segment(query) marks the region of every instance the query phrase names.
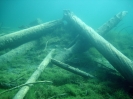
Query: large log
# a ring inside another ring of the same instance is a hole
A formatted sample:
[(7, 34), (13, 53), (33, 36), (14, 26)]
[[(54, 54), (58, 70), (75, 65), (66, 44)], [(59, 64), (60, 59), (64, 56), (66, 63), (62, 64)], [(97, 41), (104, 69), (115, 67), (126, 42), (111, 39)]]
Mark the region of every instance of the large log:
[(2, 50), (8, 48), (14, 47), (24, 43), (26, 42), (34, 39), (40, 37), (46, 33), (54, 29), (62, 24), (62, 21), (60, 20), (54, 20), (56, 21), (46, 22), (46, 23), (35, 26), (25, 29), (12, 33), (5, 35), (0, 37), (0, 50)]
[[(107, 33), (116, 26), (117, 26), (117, 25), (123, 18), (127, 13), (127, 11), (123, 11), (116, 14), (116, 15), (102, 25), (96, 30), (97, 32), (98, 33), (102, 36), (106, 34)], [(88, 43), (87, 39), (85, 39), (79, 38), (81, 39), (77, 41), (74, 45), (69, 48), (69, 50), (73, 50), (74, 53), (80, 53), (84, 52), (90, 48), (91, 47), (93, 46), (90, 44), (86, 44)]]
[[(80, 37), (79, 38), (79, 34), (71, 44), (70, 44), (68, 49), (63, 49), (63, 51), (60, 51), (59, 54), (56, 55), (55, 58), (56, 59), (60, 61), (65, 62), (68, 58), (72, 56), (72, 54), (78, 53), (82, 53), (84, 52), (92, 46), (92, 44), (88, 44), (88, 42)], [(97, 29), (97, 31), (100, 35), (104, 35), (106, 33), (118, 24), (126, 14), (127, 12), (125, 11), (121, 11), (123, 12), (120, 12), (113, 17), (108, 21), (102, 25), (102, 26)], [(64, 67), (62, 64), (58, 65), (60, 64), (56, 64), (57, 66), (61, 66), (60, 67), (72, 72), (75, 73), (75, 68), (72, 67), (72, 70), (70, 66), (70, 69), (68, 65), (68, 67), (69, 68), (64, 68), (67, 67), (67, 66)], [(90, 78), (92, 76), (91, 74)], [(118, 16), (120, 17), (115, 17)]]
[(30, 42), (23, 44), (20, 46), (16, 48), (15, 48), (8, 52), (0, 56), (0, 64), (1, 62), (0, 66), (2, 66), (2, 64), (6, 64), (6, 63), (11, 61), (13, 59), (19, 55), (23, 55), (24, 54), (28, 51), (36, 46), (37, 42), (38, 41), (30, 41)]
[[(67, 49), (65, 49), (58, 54), (55, 58), (58, 60), (63, 61), (67, 60), (72, 54), (78, 53), (82, 53), (86, 51), (91, 47), (92, 47), (92, 44), (89, 43), (88, 45), (88, 40), (86, 39), (81, 39), (83, 38), (79, 36), (81, 35), (78, 35), (73, 42), (69, 45)], [(116, 14), (116, 15), (102, 25), (96, 30), (101, 36), (102, 34), (102, 36), (116, 26), (123, 18), (127, 13), (127, 11), (123, 11)]]
[[(38, 78), (43, 71), (49, 63), (51, 61), (52, 55), (54, 51), (53, 49), (45, 58), (38, 67), (37, 69), (28, 80), (26, 83), (26, 84), (30, 83), (34, 83)], [(13, 99), (23, 99), (26, 94), (28, 91), (30, 87), (31, 86), (23, 86), (14, 97)]]
[[(31, 42), (30, 42), (26, 44), (21, 45), (21, 46), (16, 48), (5, 54), (0, 56), (0, 63), (3, 63), (8, 62), (16, 55), (22, 54), (26, 52), (28, 50), (32, 48), (35, 44), (35, 42), (33, 41)], [(97, 32), (101, 34), (102, 35), (103, 35), (108, 31), (117, 25), (122, 19), (126, 14), (127, 12), (125, 11), (121, 11), (123, 12), (120, 12), (113, 17), (108, 21), (100, 27), (97, 29)], [(66, 49), (65, 51), (69, 52), (69, 56), (67, 52), (67, 55), (68, 57), (71, 56), (72, 53), (80, 53), (85, 51), (91, 46), (85, 46), (87, 45), (85, 41), (84, 40), (78, 40), (79, 39), (79, 36), (76, 38), (78, 41), (75, 43), (75, 42), (70, 46), (69, 50)], [(59, 55), (61, 55), (60, 53)], [(61, 59), (63, 59), (62, 57)], [(85, 43), (82, 43), (83, 42)], [(66, 57), (66, 54), (65, 55)], [(9, 57), (11, 58), (8, 58)]]
[(80, 36), (81, 34), (83, 38), (88, 39), (89, 42), (87, 43), (90, 43), (105, 57), (114, 67), (115, 68), (125, 77), (125, 79), (131, 83), (133, 83), (133, 61), (132, 61), (124, 55), (111, 44), (102, 37), (95, 31), (90, 27), (88, 26), (80, 19), (75, 15), (69, 11), (64, 11), (64, 19), (71, 23), (71, 24), (75, 26), (80, 33)]

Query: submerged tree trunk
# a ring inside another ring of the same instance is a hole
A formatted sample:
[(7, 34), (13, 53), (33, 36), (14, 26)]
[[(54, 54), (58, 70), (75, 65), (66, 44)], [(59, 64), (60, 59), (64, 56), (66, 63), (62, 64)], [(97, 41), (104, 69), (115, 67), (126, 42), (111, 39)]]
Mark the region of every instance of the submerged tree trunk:
[(69, 65), (61, 62), (54, 59), (51, 59), (51, 62), (56, 65), (62, 68), (71, 72), (79, 75), (87, 78), (90, 77), (92, 78), (95, 77), (90, 74), (80, 70)]
[[(92, 45), (91, 43), (87, 43), (89, 42), (88, 39), (82, 39), (79, 34), (71, 44), (70, 44), (68, 49), (64, 49), (64, 50), (59, 53), (61, 54), (59, 54), (54, 58), (61, 61), (64, 61), (68, 59), (72, 54), (77, 53), (82, 53), (89, 49), (89, 48), (93, 46)], [(109, 31), (117, 25), (127, 13), (127, 11), (124, 11), (120, 12), (113, 17), (101, 26), (96, 30), (99, 34), (103, 36), (103, 35)]]
[(16, 46), (17, 46), (24, 43), (28, 41), (30, 41), (34, 39), (42, 36), (46, 33), (54, 29), (59, 26), (61, 26), (62, 22), (61, 20), (54, 20), (56, 21), (51, 21), (46, 23), (35, 26), (25, 29), (12, 33), (5, 35), (0, 37), (0, 50), (7, 49), (5, 48), (10, 48)]
[(14, 49), (13, 49), (10, 51), (0, 56), (0, 66), (2, 66), (2, 64), (6, 64), (6, 63), (11, 61), (13, 59), (19, 55), (23, 55), (24, 54), (31, 49), (34, 48), (37, 43), (36, 41), (33, 41), (23, 44), (20, 46)]
[(96, 31), (97, 32), (101, 35), (102, 35), (108, 32), (109, 31), (119, 23), (122, 19), (128, 12), (127, 11), (123, 11), (121, 12), (120, 12), (113, 17), (108, 21), (98, 28)]
[(95, 31), (90, 27), (88, 26), (80, 19), (72, 13), (69, 11), (65, 11), (64, 14), (64, 19), (69, 22), (77, 28), (77, 31), (78, 29), (83, 38), (88, 39), (88, 43), (90, 43), (105, 57), (121, 74), (122, 75), (131, 83), (133, 83), (133, 61), (132, 61), (124, 55), (119, 51), (111, 44), (102, 37)]
[[(127, 11), (123, 11), (121, 12), (120, 12), (113, 17), (109, 20), (106, 22), (96, 30), (101, 36), (102, 36), (108, 32), (116, 26), (122, 19), (127, 13)], [(91, 47), (93, 46), (90, 44), (88, 44), (88, 39), (84, 39), (80, 38), (80, 40), (78, 39), (76, 43), (68, 49), (71, 50), (73, 50), (74, 53), (80, 53), (84, 52), (90, 48)]]
[[(26, 84), (30, 83), (34, 83), (38, 78), (43, 71), (49, 63), (51, 61), (52, 55), (54, 51), (53, 49), (45, 58), (42, 62), (38, 67), (37, 69), (28, 80), (26, 83)], [(26, 94), (28, 91), (30, 87), (31, 86), (23, 86), (14, 97), (13, 99), (23, 99)]]

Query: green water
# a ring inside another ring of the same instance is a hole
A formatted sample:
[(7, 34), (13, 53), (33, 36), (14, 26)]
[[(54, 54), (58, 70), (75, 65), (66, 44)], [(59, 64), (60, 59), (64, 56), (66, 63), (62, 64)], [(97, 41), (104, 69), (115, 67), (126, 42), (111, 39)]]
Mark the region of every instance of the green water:
[[(96, 29), (112, 17), (119, 12), (124, 11), (128, 11), (128, 14), (123, 18), (119, 24), (103, 36), (109, 42), (126, 56), (133, 61), (133, 25), (132, 26), (133, 18), (133, 1), (131, 0), (81, 0), (67, 0), (69, 1), (61, 0), (44, 0), (46, 1), (24, 0), (19, 1), (17, 0), (12, 1), (0, 0), (0, 38), (4, 35), (9, 34), (13, 32), (21, 30), (19, 27), (23, 25), (27, 25), (38, 18), (42, 19), (42, 23), (54, 20), (61, 19), (63, 15), (63, 10), (68, 9), (70, 10), (83, 21), (88, 25), (95, 29)], [(63, 69), (51, 63), (49, 64), (41, 74), (37, 81), (51, 81), (54, 83), (38, 83), (31, 86), (29, 90), (24, 99), (133, 99), (133, 86), (128, 83), (118, 71), (114, 69), (112, 65), (93, 47), (92, 47), (83, 53), (79, 53), (73, 54), (70, 58), (66, 60), (66, 63), (74, 67), (89, 73), (95, 77), (93, 78), (85, 78)], [(20, 50), (15, 56), (8, 57), (0, 63), (0, 93), (4, 91), (14, 87), (25, 83), (37, 68), (43, 60), (52, 49), (56, 49), (53, 57), (57, 55), (57, 54), (61, 54), (62, 50), (64, 51), (77, 35), (78, 31), (72, 26), (65, 26), (63, 25), (51, 31), (50, 31), (41, 37), (34, 39), (33, 41), (37, 42), (32, 48), (24, 52), (25, 48)], [(19, 90), (21, 88), (18, 88), (11, 91), (1, 94), (0, 95), (0, 99), (12, 99)], [(5, 54), (18, 47), (10, 47), (0, 51), (0, 57)], [(24, 54), (18, 54), (22, 52)]]

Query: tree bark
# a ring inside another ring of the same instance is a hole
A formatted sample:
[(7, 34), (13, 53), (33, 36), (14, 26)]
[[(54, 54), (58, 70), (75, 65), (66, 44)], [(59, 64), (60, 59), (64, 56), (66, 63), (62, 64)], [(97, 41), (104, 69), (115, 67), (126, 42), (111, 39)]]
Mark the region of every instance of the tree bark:
[[(120, 12), (113, 17), (102, 25), (96, 30), (98, 34), (99, 33), (102, 37), (104, 35), (117, 25), (123, 18), (127, 13), (127, 11), (123, 11), (121, 12)], [(78, 40), (74, 45), (69, 48), (69, 50), (73, 50), (74, 53), (79, 53), (87, 51), (91, 46), (92, 48), (92, 46), (90, 43), (89, 45), (87, 40), (89, 39), (85, 39), (81, 38), (81, 40)]]
[(71, 72), (79, 75), (84, 77), (89, 78), (90, 77), (92, 78), (95, 77), (90, 74), (80, 70), (69, 65), (61, 62), (54, 59), (51, 59), (51, 62), (56, 65), (62, 68)]
[(122, 75), (131, 83), (133, 83), (133, 61), (132, 61), (124, 55), (119, 51), (111, 44), (102, 37), (95, 31), (90, 27), (88, 26), (80, 19), (75, 15), (69, 11), (65, 11), (64, 14), (64, 19), (71, 23), (71, 24), (75, 26), (80, 33), (80, 36), (81, 34), (83, 38), (88, 39), (88, 43), (90, 43), (105, 57), (121, 74)]
[[(28, 80), (26, 83), (26, 84), (29, 83), (34, 83), (38, 78), (43, 71), (49, 63), (51, 61), (52, 55), (54, 51), (53, 49), (45, 58), (42, 62), (38, 67), (37, 69)], [(23, 99), (26, 94), (28, 91), (30, 87), (31, 86), (23, 86), (14, 97), (13, 99)]]
[(108, 21), (98, 28), (96, 31), (97, 32), (101, 35), (102, 35), (108, 32), (109, 31), (119, 23), (128, 12), (127, 11), (124, 11), (120, 12), (113, 17)]
[(54, 29), (62, 24), (62, 21), (60, 20), (54, 20), (56, 21), (51, 21), (46, 23), (35, 26), (25, 29), (12, 33), (5, 35), (0, 37), (0, 50), (4, 50), (3, 49), (15, 47), (28, 41), (30, 41), (34, 39), (38, 38), (42, 36), (48, 32)]
[[(82, 53), (86, 51), (91, 47), (92, 47), (92, 44), (91, 43), (87, 43), (89, 42), (88, 39), (83, 39), (79, 34), (75, 39), (69, 46), (70, 47), (66, 49), (62, 49), (64, 50), (59, 53), (61, 54), (59, 54), (54, 58), (61, 61), (65, 61), (66, 60), (73, 54), (78, 53)], [(123, 11), (121, 12), (120, 12), (113, 17), (109, 20), (106, 22), (96, 30), (99, 34), (103, 36), (103, 35), (109, 31), (117, 25), (127, 13), (127, 11)]]
[(13, 59), (19, 55), (23, 55), (24, 54), (29, 50), (33, 48), (34, 48), (37, 43), (36, 41), (33, 41), (23, 44), (20, 46), (14, 49), (13, 49), (10, 51), (0, 56), (0, 64), (1, 62), (0, 66), (2, 66), (2, 64), (6, 64), (6, 63), (11, 61)]

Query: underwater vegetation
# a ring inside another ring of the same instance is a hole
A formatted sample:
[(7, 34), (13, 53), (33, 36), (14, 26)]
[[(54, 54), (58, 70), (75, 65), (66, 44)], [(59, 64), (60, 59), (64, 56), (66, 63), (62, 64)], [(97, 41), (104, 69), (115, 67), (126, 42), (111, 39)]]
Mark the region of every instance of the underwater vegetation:
[[(73, 55), (71, 58), (66, 61), (69, 64), (74, 67), (90, 73), (95, 76), (93, 77), (95, 78), (84, 78), (78, 75), (72, 73), (54, 65), (50, 63), (42, 73), (38, 80), (39, 81), (44, 81), (46, 80), (54, 82), (52, 83), (38, 83), (33, 85), (30, 89), (26, 95), (24, 99), (133, 99), (133, 86), (130, 85), (110, 64), (95, 48), (90, 48), (89, 50), (84, 53), (78, 54)], [(14, 58), (5, 64), (0, 64), (0, 93), (6, 90), (19, 85), (24, 84), (36, 69), (41, 62), (46, 56), (50, 51), (52, 48), (57, 49), (57, 53), (61, 48), (66, 48), (71, 42), (75, 36), (74, 32), (76, 31), (67, 28), (70, 28), (62, 26), (48, 33), (44, 36), (40, 38), (37, 40), (38, 44), (24, 54), (15, 56)], [(112, 44), (124, 54), (132, 60), (133, 60), (133, 54), (132, 52), (133, 50), (129, 48), (129, 46), (133, 46), (132, 44), (133, 40), (131, 36), (124, 31), (120, 32), (118, 36), (117, 32), (112, 30), (103, 37), (110, 42)], [(2, 94), (0, 94), (0, 99), (12, 99), (19, 89), (20, 88), (16, 88), (16, 89), (10, 91)], [(11, 49), (7, 49), (5, 50), (0, 52), (1, 55), (9, 51)], [(72, 34), (74, 35), (69, 35)]]

